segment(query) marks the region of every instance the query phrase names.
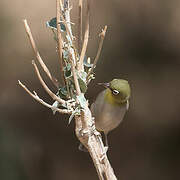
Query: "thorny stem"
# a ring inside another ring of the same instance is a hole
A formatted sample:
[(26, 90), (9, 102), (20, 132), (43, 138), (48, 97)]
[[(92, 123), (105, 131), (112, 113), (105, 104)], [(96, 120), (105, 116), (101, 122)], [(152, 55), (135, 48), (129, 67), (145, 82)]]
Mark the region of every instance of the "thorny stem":
[(70, 16), (70, 7), (69, 0), (64, 0), (64, 11), (65, 19), (67, 23), (68, 28), (70, 33), (71, 38), (72, 36), (72, 32), (71, 25), (70, 21), (71, 23)]
[[(88, 150), (91, 156), (97, 171), (99, 178), (99, 179), (104, 180), (106, 179), (111, 180), (116, 180), (113, 170), (110, 164), (106, 154), (104, 146), (98, 132), (96, 131), (93, 118), (92, 118), (90, 109), (88, 107), (88, 103), (86, 100), (86, 106), (85, 104), (84, 110), (81, 111), (81, 115), (79, 116), (80, 115), (75, 116), (76, 122), (76, 134), (78, 138), (81, 142)], [(77, 59), (72, 58), (77, 56), (73, 55), (74, 51), (70, 51), (71, 56), (70, 59), (71, 65), (71, 69), (73, 76), (77, 95), (80, 95), (81, 91), (80, 90), (79, 83), (77, 77), (75, 65), (76, 62), (77, 64)], [(83, 51), (84, 55), (82, 54), (80, 62), (83, 67), (83, 61), (87, 45), (89, 33), (89, 22), (87, 22), (87, 24), (84, 41), (86, 43), (83, 43), (84, 49)], [(66, 21), (70, 22), (70, 15), (68, 10), (69, 4), (69, 0), (64, 0), (64, 4), (65, 18)], [(96, 59), (95, 58), (95, 63), (96, 63), (100, 53), (100, 51), (102, 47), (101, 42), (98, 52), (99, 52)], [(72, 25), (68, 24), (69, 30), (71, 33), (71, 26)], [(105, 29), (102, 33), (105, 37), (105, 32), (107, 27), (105, 27)], [(78, 73), (79, 72), (84, 69), (79, 68), (81, 69), (77, 69)], [(89, 18), (89, 12), (88, 14), (88, 20)], [(89, 6), (88, 8), (88, 13), (89, 11)]]
[(63, 20), (65, 27), (66, 27), (67, 35), (66, 35), (69, 46), (69, 53), (71, 54), (74, 65), (76, 66), (76, 62), (77, 62), (76, 60), (77, 58), (75, 50), (74, 39), (73, 35), (72, 34), (71, 24), (70, 17), (70, 13), (69, 0), (64, 0), (64, 7), (61, 8), (64, 8), (60, 11), (64, 10), (63, 12), (63, 16), (61, 16)]
[(76, 134), (79, 139), (83, 145), (87, 148), (91, 156), (98, 174), (100, 180), (117, 180), (117, 179), (111, 166), (106, 154), (106, 151), (103, 144), (102, 139), (100, 136), (100, 133), (95, 129), (94, 122), (92, 118), (91, 113), (88, 107), (89, 106), (86, 106), (83, 113), (81, 113), (81, 116), (77, 116), (75, 117), (76, 123)]
[(75, 67), (73, 60), (72, 59), (70, 60), (71, 64), (72, 72), (74, 80), (74, 82), (76, 90), (76, 94), (79, 96), (81, 93), (81, 92), (78, 80)]

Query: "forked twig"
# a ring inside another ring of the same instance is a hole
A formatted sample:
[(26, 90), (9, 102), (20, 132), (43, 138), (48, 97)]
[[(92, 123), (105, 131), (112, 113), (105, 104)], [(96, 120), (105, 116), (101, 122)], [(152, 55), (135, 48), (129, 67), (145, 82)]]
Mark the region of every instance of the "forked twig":
[(35, 91), (34, 90), (34, 94), (29, 91), (27, 87), (23, 84), (22, 84), (20, 80), (18, 80), (19, 85), (31, 96), (37, 101), (47, 107), (51, 109), (59, 112), (60, 113), (66, 114), (70, 114), (73, 112), (71, 110), (65, 109), (61, 109), (54, 107), (51, 105), (45, 102), (40, 98), (39, 97)]
[(61, 104), (65, 104), (66, 102), (66, 101), (62, 99), (57, 96), (51, 91), (43, 80), (41, 76), (37, 66), (33, 60), (32, 63), (35, 69), (35, 71), (37, 75), (39, 80), (46, 92), (50, 95), (52, 99), (57, 101)]
[(37, 48), (31, 32), (31, 30), (28, 24), (26, 19), (23, 20), (25, 28), (25, 29), (31, 44), (33, 50), (36, 56), (36, 57), (38, 60), (41, 66), (47, 75), (53, 83), (57, 88), (59, 87), (59, 83), (58, 83), (57, 79), (54, 78), (51, 74), (47, 67), (43, 61)]
[(90, 16), (89, 12), (90, 14), (89, 9), (89, 0), (87, 3), (87, 12), (86, 23), (86, 27), (85, 31), (83, 44), (82, 48), (79, 62), (78, 67), (78, 71), (83, 71), (84, 68), (83, 63), (87, 47), (88, 43), (89, 33), (89, 14)]
[(86, 77), (90, 77), (89, 76), (93, 71), (96, 66), (98, 60), (102, 49), (103, 43), (107, 29), (107, 26), (105, 26), (101, 33), (99, 35), (101, 39), (100, 40), (99, 46), (98, 49), (97, 54), (93, 63), (93, 65), (91, 69), (88, 73), (88, 76)]

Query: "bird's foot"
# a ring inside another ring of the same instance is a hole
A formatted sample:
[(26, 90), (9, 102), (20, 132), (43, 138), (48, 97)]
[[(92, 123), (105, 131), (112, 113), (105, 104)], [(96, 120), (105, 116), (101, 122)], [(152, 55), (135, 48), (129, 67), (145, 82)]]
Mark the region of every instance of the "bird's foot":
[(78, 148), (79, 150), (84, 152), (88, 152), (87, 148), (82, 144), (80, 143)]

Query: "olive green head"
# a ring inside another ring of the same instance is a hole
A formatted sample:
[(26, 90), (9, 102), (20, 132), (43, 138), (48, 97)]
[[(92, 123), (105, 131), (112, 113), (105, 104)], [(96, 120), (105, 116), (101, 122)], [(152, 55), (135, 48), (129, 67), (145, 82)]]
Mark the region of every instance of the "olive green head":
[(107, 88), (105, 96), (105, 99), (109, 102), (113, 104), (121, 104), (127, 101), (130, 97), (131, 92), (129, 84), (127, 80), (119, 79), (114, 79), (108, 83), (99, 83), (102, 85)]

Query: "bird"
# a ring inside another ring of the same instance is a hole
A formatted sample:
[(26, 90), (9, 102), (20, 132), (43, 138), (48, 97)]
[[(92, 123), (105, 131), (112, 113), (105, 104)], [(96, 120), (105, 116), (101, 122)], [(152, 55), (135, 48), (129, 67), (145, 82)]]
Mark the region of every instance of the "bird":
[[(121, 79), (113, 79), (113, 80), (107, 83), (99, 83), (97, 84), (102, 86), (106, 89), (99, 93), (94, 103), (93, 102), (90, 108), (93, 116), (95, 120), (95, 125), (96, 129), (100, 132), (103, 132), (105, 137), (105, 145), (108, 150), (108, 140), (107, 136), (109, 132), (118, 127), (119, 125), (122, 121), (129, 107), (129, 101), (131, 94), (131, 89), (129, 84), (127, 80)], [(82, 146), (80, 145), (78, 149), (83, 150)]]

